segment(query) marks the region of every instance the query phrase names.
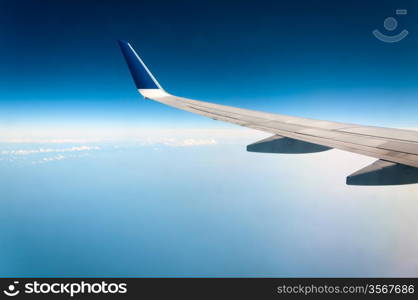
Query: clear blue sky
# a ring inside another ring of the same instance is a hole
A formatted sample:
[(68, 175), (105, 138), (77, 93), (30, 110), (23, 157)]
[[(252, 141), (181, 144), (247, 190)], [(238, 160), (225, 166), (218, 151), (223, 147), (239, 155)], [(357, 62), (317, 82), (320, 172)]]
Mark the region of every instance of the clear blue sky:
[[(335, 1), (199, 1), (126, 1), (123, 5), (115, 1), (2, 1), (0, 5), (0, 64), (0, 114), (2, 124), (51, 123), (91, 122), (96, 125), (105, 120), (107, 124), (145, 123), (156, 126), (171, 124), (214, 126), (223, 125), (155, 104), (140, 102), (116, 43), (117, 39), (125, 39), (133, 44), (164, 88), (173, 93), (194, 98), (261, 110), (344, 121), (396, 126), (414, 126), (418, 109), (416, 105), (418, 74), (418, 4), (414, 1), (349, 1), (342, 4)], [(395, 16), (400, 24), (395, 33), (405, 28), (411, 32), (405, 40), (394, 44), (383, 43), (372, 36), (371, 31), (377, 29), (387, 33), (383, 27), (384, 18)], [(407, 8), (409, 13), (405, 16), (396, 16), (396, 8)]]

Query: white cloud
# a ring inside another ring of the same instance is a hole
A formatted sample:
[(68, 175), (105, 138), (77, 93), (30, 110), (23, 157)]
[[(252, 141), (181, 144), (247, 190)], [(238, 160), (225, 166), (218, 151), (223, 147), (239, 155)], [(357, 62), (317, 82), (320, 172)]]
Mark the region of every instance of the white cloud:
[[(116, 131), (106, 132), (102, 130), (90, 138), (83, 135), (83, 132), (74, 132), (70, 135), (64, 131), (54, 129), (54, 133), (61, 132), (62, 136), (47, 137), (46, 133), (38, 132), (30, 136), (17, 135), (9, 139), (3, 136), (0, 140), (0, 159), (7, 160), (11, 162), (27, 161), (35, 164), (39, 164), (73, 158), (80, 158), (98, 150), (113, 150), (122, 151), (127, 148), (144, 147), (152, 147), (158, 151), (162, 147), (193, 147), (208, 146), (220, 144), (239, 144), (244, 146), (257, 140), (267, 137), (268, 134), (258, 131), (240, 128), (232, 129), (161, 129), (139, 128), (130, 128), (125, 131)], [(31, 144), (31, 146), (22, 146), (10, 148), (12, 144)], [(66, 146), (71, 142), (75, 142), (72, 146)], [(75, 143), (83, 140), (84, 144)], [(38, 147), (36, 145), (47, 144)], [(8, 148), (3, 148), (3, 145)]]
[(75, 158), (85, 156), (83, 155), (64, 155), (60, 154), (58, 155), (47, 157), (45, 157), (39, 160), (32, 161), (32, 164), (40, 164), (47, 163), (55, 161), (59, 161), (70, 158)]
[(23, 144), (21, 143), (32, 144), (40, 144), (38, 143), (47, 144), (70, 144), (91, 143), (99, 142), (102, 140), (100, 139), (95, 139), (91, 138), (91, 139), (60, 138), (53, 139), (43, 138), (42, 137), (38, 138), (27, 138), (24, 137), (20, 138), (2, 138), (0, 139), (0, 143)]
[(66, 158), (64, 155), (58, 155), (56, 156), (43, 158), (42, 161), (44, 162), (48, 162), (53, 161), (62, 160)]
[(180, 141), (177, 143), (173, 145), (176, 146), (181, 146), (179, 147), (188, 146), (197, 146), (208, 145), (212, 145), (217, 144), (217, 141), (213, 139), (187, 139)]
[(170, 138), (166, 138), (164, 139), (149, 139), (142, 141), (140, 140), (138, 141), (140, 145), (148, 146), (155, 145), (163, 145), (173, 147), (183, 147), (198, 146), (213, 145), (218, 144), (217, 140), (213, 139), (214, 138), (205, 139), (185, 138), (187, 139)]
[(16, 155), (20, 156), (34, 154), (51, 153), (55, 153), (76, 152), (85, 151), (96, 150), (100, 150), (101, 148), (97, 146), (74, 146), (76, 147), (66, 148), (48, 148), (30, 149), (8, 150), (4, 150), (0, 152), (3, 155)]
[[(16, 127), (0, 129), (0, 143), (53, 144), (75, 143), (82, 144), (105, 142), (150, 142), (172, 139), (181, 140), (193, 139), (206, 140), (214, 139), (219, 143), (230, 143), (260, 135), (259, 131), (243, 128), (181, 128), (150, 128), (136, 127), (122, 128), (118, 127), (110, 128), (81, 128), (83, 129), (60, 127), (51, 127), (44, 128), (23, 128)], [(261, 134), (266, 136), (265, 132)]]

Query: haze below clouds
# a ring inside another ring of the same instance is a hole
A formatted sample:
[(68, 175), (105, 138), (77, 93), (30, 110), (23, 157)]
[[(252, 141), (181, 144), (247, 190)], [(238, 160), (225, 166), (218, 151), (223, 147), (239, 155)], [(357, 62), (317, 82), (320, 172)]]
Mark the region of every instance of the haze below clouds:
[(418, 223), (416, 218), (418, 185), (387, 187), (353, 187), (345, 185), (345, 176), (372, 162), (371, 158), (335, 150), (309, 155), (287, 155), (250, 153), (245, 151), (245, 145), (267, 135), (250, 130), (154, 130), (153, 140), (149, 134), (126, 140), (76, 143), (55, 141), (44, 143), (2, 143), (0, 151), (2, 198), (0, 210), (7, 213), (2, 215), (0, 266), (3, 276), (289, 276), (416, 276), (418, 268), (418, 240), (415, 234)]

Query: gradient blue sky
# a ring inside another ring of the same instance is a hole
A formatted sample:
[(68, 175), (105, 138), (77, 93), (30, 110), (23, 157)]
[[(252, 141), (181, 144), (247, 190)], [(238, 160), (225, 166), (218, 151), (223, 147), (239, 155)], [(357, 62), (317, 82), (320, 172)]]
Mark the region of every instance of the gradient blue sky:
[[(113, 122), (122, 126), (128, 123), (155, 126), (227, 126), (156, 104), (141, 102), (116, 43), (116, 39), (125, 39), (133, 44), (164, 88), (173, 93), (188, 97), (261, 110), (333, 120), (402, 127), (416, 126), (418, 87), (418, 39), (417, 2), (413, 1), (347, 1), (343, 3), (332, 1), (125, 1), (123, 5), (112, 1), (1, 1), (0, 14), (0, 64), (0, 116), (2, 125), (78, 124), (83, 123), (99, 126)], [(383, 21), (387, 16), (395, 16), (395, 8), (407, 8), (410, 14), (398, 17), (399, 25), (397, 32), (404, 28), (412, 33), (400, 43), (386, 44), (374, 38), (370, 32), (376, 28), (384, 32)]]
[[(248, 153), (244, 146), (268, 135), (218, 122), (142, 99), (136, 91), (116, 42), (120, 38), (130, 41), (165, 89), (181, 96), (259, 110), (339, 121), (386, 126), (418, 128), (418, 3), (414, 1), (159, 1), (0, 1), (0, 212), (0, 276), (394, 276), (418, 276), (417, 210), (418, 185), (383, 187), (356, 187), (344, 185), (346, 176), (373, 162), (372, 158), (336, 150), (308, 155), (283, 155)], [(398, 44), (386, 44), (372, 37), (372, 29), (384, 31), (383, 19), (394, 15), (396, 8), (408, 9), (408, 16), (398, 16), (399, 29), (409, 29), (410, 35)]]

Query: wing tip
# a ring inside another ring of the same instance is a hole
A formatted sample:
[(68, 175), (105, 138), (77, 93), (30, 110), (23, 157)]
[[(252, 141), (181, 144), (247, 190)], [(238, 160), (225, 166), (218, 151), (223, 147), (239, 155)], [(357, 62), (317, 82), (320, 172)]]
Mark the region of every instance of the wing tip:
[(161, 89), (161, 87), (155, 78), (146, 66), (137, 53), (133, 48), (130, 43), (124, 40), (120, 39), (118, 42), (119, 46), (127, 64), (137, 89)]

